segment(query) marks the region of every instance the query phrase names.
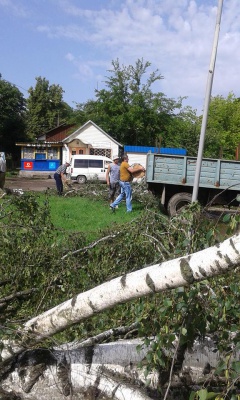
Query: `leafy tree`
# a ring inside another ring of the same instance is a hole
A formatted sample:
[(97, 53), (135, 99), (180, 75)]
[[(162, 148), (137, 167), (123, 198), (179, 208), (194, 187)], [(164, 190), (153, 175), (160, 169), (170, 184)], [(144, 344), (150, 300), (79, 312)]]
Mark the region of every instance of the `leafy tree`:
[(200, 119), (196, 115), (196, 111), (188, 106), (182, 109), (181, 109), (179, 113), (169, 118), (168, 122), (165, 127), (165, 131), (163, 133), (160, 137), (162, 140), (162, 146), (169, 147), (178, 147), (187, 149), (188, 155), (193, 156), (197, 156), (198, 146), (199, 142), (200, 126)]
[(1, 149), (8, 153), (15, 153), (16, 151), (15, 143), (25, 139), (25, 100), (22, 94), (16, 86), (2, 79), (0, 74), (0, 135)]
[(96, 90), (96, 101), (90, 100), (86, 104), (78, 105), (78, 110), (79, 120), (84, 118), (93, 120), (120, 142), (135, 145), (154, 145), (157, 137), (165, 131), (167, 126), (174, 116), (175, 110), (181, 109), (182, 99), (175, 100), (167, 98), (162, 92), (154, 93), (152, 90), (152, 85), (163, 78), (157, 70), (149, 74), (148, 69), (152, 63), (138, 59), (135, 66), (120, 66), (119, 60), (112, 61), (113, 68), (107, 72), (111, 74), (105, 80), (106, 89)]
[(235, 157), (236, 148), (240, 142), (240, 102), (238, 97), (237, 99), (233, 93), (229, 93), (227, 97), (219, 96), (213, 97), (210, 104), (209, 111), (204, 154), (207, 157), (214, 157), (219, 158), (234, 159)]
[[(68, 122), (71, 123), (78, 125), (82, 125), (90, 119), (95, 122), (97, 123), (96, 118), (92, 115), (91, 106), (91, 102), (92, 102), (94, 103), (95, 102), (90, 100), (86, 103), (76, 103), (76, 108), (72, 110), (71, 114), (68, 119)], [(88, 105), (88, 106), (86, 105), (87, 103)], [(88, 110), (85, 109), (88, 108)]]
[(55, 84), (49, 85), (49, 81), (44, 78), (38, 77), (36, 79), (36, 84), (35, 88), (30, 87), (29, 91), (29, 97), (27, 100), (27, 107), (28, 111), (27, 118), (27, 131), (30, 137), (34, 138), (38, 136), (42, 133), (59, 125), (64, 121), (64, 119), (70, 115), (72, 111), (71, 107), (64, 102), (62, 98), (64, 90), (60, 86)]

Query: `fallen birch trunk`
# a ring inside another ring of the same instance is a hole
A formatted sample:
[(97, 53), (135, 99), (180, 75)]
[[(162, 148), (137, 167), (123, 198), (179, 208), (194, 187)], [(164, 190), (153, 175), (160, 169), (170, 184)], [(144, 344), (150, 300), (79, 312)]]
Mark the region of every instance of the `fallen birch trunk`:
[[(153, 369), (146, 377), (143, 368), (139, 368), (139, 364), (146, 356), (148, 349), (140, 339), (132, 339), (78, 348), (81, 344), (67, 344), (56, 349), (38, 349), (24, 353), (19, 357), (8, 376), (0, 382), (7, 393), (14, 393), (25, 400), (63, 400), (67, 398), (74, 400), (99, 398), (119, 400), (127, 399), (136, 400), (147, 400), (159, 398), (159, 389), (164, 393), (167, 389), (167, 383), (162, 384), (161, 373)], [(168, 399), (182, 400), (188, 398), (187, 392), (194, 388), (201, 387), (206, 381), (211, 381), (212, 386), (221, 386), (226, 383), (223, 377), (214, 377), (214, 371), (221, 358), (221, 354), (217, 350), (215, 341), (208, 336), (204, 341), (195, 341), (191, 350), (186, 350), (181, 370), (174, 373), (171, 386), (171, 395)], [(239, 351), (233, 354), (233, 359), (238, 360), (240, 355)], [(141, 351), (137, 350), (137, 346), (141, 346)]]
[(122, 276), (100, 285), (86, 292), (82, 293), (67, 301), (28, 321), (18, 332), (20, 340), (3, 342), (0, 355), (2, 363), (9, 361), (16, 355), (46, 338), (50, 337), (72, 325), (78, 323), (91, 316), (113, 307), (121, 303), (127, 302), (137, 298), (146, 296), (150, 294), (172, 289), (181, 286), (187, 286), (195, 282), (226, 273), (240, 264), (240, 235), (236, 235), (215, 246), (184, 257), (182, 257), (145, 268)]

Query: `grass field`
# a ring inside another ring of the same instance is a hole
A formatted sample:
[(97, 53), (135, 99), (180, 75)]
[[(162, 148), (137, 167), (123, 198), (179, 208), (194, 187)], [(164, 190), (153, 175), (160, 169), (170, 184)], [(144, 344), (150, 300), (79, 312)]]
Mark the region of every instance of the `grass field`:
[(109, 202), (102, 199), (94, 199), (82, 197), (67, 197), (49, 196), (49, 202), (51, 213), (51, 217), (54, 227), (72, 232), (86, 232), (92, 240), (101, 229), (108, 228), (114, 232), (117, 226), (121, 225), (134, 219), (143, 211), (144, 206), (139, 203), (133, 201), (133, 209), (132, 213), (126, 213), (126, 206), (124, 201), (120, 204), (118, 209), (113, 213), (109, 206)]

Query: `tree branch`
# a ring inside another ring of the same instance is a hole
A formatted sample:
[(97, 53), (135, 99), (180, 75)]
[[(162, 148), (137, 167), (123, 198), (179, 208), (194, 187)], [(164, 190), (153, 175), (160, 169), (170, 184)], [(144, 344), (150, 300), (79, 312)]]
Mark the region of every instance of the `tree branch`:
[(22, 291), (20, 291), (8, 296), (1, 298), (0, 299), (0, 303), (4, 303), (9, 302), (17, 298), (23, 298), (34, 292), (38, 290), (39, 289), (33, 288), (28, 290)]
[(85, 247), (72, 252), (67, 253), (67, 254), (62, 257), (61, 256), (61, 260), (63, 260), (67, 257), (71, 255), (74, 255), (79, 253), (80, 252), (85, 252), (90, 249), (91, 249), (101, 242), (107, 240), (111, 238), (114, 238), (118, 235), (116, 234), (112, 235), (109, 235), (105, 237), (103, 237), (96, 241)]
[(71, 350), (89, 346), (92, 346), (97, 344), (102, 343), (107, 340), (111, 337), (114, 337), (127, 334), (128, 333), (137, 328), (138, 324), (134, 323), (129, 326), (123, 326), (115, 328), (112, 328), (108, 330), (97, 335), (87, 339), (80, 342), (75, 342), (69, 343), (66, 345), (60, 346), (61, 349), (65, 349), (67, 345), (67, 350), (71, 349)]

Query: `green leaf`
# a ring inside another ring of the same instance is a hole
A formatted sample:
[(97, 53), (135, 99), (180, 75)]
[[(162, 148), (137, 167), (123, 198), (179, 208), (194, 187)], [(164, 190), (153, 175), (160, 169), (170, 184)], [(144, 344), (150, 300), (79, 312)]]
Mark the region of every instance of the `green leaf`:
[(172, 305), (172, 300), (166, 299), (164, 301), (164, 306), (167, 307), (171, 307)]
[(195, 400), (196, 398), (196, 392), (191, 392), (189, 399), (190, 400)]
[(184, 337), (185, 336), (187, 335), (187, 329), (186, 328), (182, 328), (181, 333)]
[(235, 372), (240, 373), (240, 361), (233, 361), (231, 367)]
[(197, 392), (198, 396), (199, 396), (199, 400), (207, 400), (208, 393), (206, 389), (201, 389), (201, 390)]
[(215, 399), (216, 399), (219, 394), (220, 393), (209, 392), (207, 395), (206, 399), (208, 400)]
[(213, 231), (212, 229), (208, 231), (206, 237), (207, 241), (208, 240), (214, 235), (214, 229)]
[(227, 367), (226, 362), (222, 360), (223, 361), (220, 361), (214, 373), (214, 375), (218, 375), (219, 374), (223, 371), (227, 369)]
[(231, 217), (231, 215), (230, 214), (226, 214), (222, 217), (224, 218), (222, 219), (224, 223), (228, 223), (230, 221)]

